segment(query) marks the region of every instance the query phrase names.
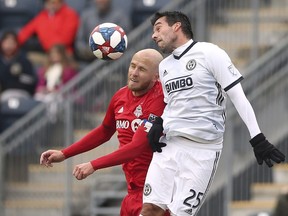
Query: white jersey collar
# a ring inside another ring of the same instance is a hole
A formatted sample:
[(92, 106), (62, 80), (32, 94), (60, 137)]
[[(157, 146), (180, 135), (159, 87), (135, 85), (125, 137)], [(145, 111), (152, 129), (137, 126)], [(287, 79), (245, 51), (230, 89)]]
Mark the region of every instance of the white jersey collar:
[(191, 39), (186, 42), (186, 43), (179, 47), (175, 49), (172, 53), (174, 57), (174, 58), (179, 59), (190, 49), (191, 49), (196, 42)]

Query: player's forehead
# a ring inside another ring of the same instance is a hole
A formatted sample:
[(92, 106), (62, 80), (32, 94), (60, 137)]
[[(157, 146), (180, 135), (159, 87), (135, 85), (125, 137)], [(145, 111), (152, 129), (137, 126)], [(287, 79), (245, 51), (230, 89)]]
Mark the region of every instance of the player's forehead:
[(161, 17), (158, 19), (156, 21), (153, 26), (155, 27), (158, 26), (163, 25), (167, 25), (168, 24), (167, 21), (166, 17), (164, 16), (162, 17)]
[(139, 58), (138, 56), (134, 56), (132, 60), (131, 59), (131, 64), (134, 65), (138, 66), (139, 67), (147, 68), (148, 66), (147, 59)]
[(150, 59), (146, 56), (142, 55), (138, 53), (134, 55), (131, 61), (131, 64), (140, 68), (142, 68), (148, 70), (149, 70), (149, 69), (151, 65), (152, 64), (151, 59)]

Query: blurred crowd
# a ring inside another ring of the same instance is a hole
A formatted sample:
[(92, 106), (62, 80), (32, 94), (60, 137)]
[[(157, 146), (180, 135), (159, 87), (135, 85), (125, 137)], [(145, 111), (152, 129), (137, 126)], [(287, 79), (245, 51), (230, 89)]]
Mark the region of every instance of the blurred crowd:
[(54, 95), (70, 80), (74, 78), (81, 70), (86, 65), (95, 60), (95, 58), (88, 44), (88, 39), (91, 32), (98, 24), (106, 22), (118, 23), (125, 31), (128, 34), (156, 11), (170, 1), (164, 0), (54, 0), (4, 0), (0, 2), (0, 103), (0, 133), (10, 126), (18, 119), (28, 112), (39, 103), (52, 103), (54, 99)]

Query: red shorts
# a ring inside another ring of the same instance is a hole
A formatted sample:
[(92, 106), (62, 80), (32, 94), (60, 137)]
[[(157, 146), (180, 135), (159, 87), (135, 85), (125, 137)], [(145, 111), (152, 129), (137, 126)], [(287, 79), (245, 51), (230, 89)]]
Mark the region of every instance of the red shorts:
[[(142, 208), (142, 202), (143, 192), (142, 190), (139, 190), (131, 192), (126, 195), (123, 200), (121, 206), (120, 216), (139, 216)], [(170, 216), (169, 212), (167, 211), (164, 216)]]
[(124, 198), (122, 202), (121, 207), (120, 216), (139, 216), (142, 208), (142, 198), (143, 194), (142, 190), (137, 190), (132, 193), (128, 193)]

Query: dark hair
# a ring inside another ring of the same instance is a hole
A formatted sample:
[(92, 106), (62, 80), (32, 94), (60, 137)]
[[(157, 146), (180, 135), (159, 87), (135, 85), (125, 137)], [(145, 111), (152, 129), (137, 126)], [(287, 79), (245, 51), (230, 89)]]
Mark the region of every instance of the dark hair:
[(159, 18), (164, 17), (165, 17), (167, 22), (169, 26), (171, 26), (177, 22), (180, 22), (181, 24), (181, 28), (186, 37), (190, 39), (193, 38), (193, 33), (190, 20), (189, 20), (188, 16), (183, 13), (179, 11), (167, 11), (163, 12), (156, 12), (152, 18), (151, 21), (151, 23), (154, 27), (154, 25)]
[(3, 41), (10, 37), (12, 37), (15, 41), (16, 42), (18, 47), (19, 47), (19, 43), (18, 38), (16, 31), (12, 30), (5, 30), (7, 31), (3, 32), (0, 38), (0, 53), (3, 53), (2, 46)]
[(6, 30), (8, 31), (3, 32), (0, 39), (1, 42), (5, 40), (7, 38), (11, 36), (14, 38), (17, 43), (18, 43), (18, 39), (16, 31), (12, 30)]

